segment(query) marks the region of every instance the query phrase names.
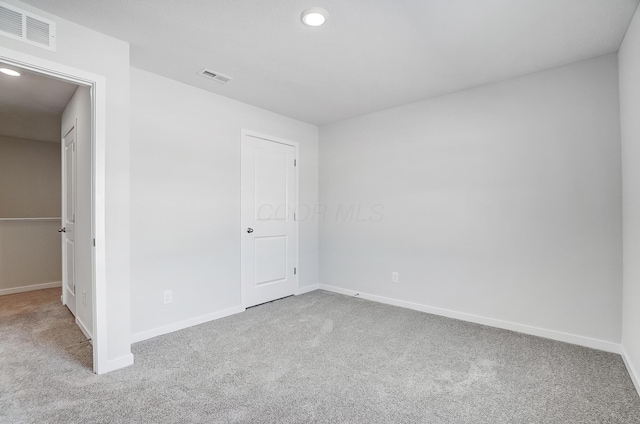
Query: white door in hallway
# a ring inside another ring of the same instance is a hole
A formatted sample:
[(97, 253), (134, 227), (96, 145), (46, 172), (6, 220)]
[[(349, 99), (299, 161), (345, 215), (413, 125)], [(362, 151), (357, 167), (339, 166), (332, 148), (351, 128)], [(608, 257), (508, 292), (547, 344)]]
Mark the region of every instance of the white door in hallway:
[(74, 126), (66, 135), (62, 141), (62, 227), (60, 230), (62, 237), (62, 256), (63, 302), (75, 316), (76, 312), (76, 284), (75, 251), (75, 235), (76, 201), (76, 127)]
[(294, 294), (297, 287), (297, 253), (298, 243), (295, 216), (297, 205), (297, 144), (244, 133), (242, 134), (241, 172), (241, 271), (243, 306), (248, 307)]

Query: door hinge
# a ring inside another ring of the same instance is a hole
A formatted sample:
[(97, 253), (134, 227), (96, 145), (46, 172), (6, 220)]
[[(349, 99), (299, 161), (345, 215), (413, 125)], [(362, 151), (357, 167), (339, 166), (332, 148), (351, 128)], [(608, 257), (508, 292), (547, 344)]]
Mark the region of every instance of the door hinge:
[(96, 245), (96, 241), (94, 237), (93, 239), (93, 245), (95, 248)]
[(294, 159), (294, 166), (297, 166), (297, 161), (298, 160)]
[(298, 274), (297, 273), (297, 269), (298, 268), (294, 267), (294, 275)]
[(296, 219), (296, 213), (294, 213), (294, 222)]

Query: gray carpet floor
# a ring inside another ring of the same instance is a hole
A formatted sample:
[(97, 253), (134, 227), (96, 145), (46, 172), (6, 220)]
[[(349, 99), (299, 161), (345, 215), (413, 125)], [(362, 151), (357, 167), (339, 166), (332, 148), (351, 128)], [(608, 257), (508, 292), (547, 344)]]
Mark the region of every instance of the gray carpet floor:
[(454, 423), (640, 423), (640, 400), (618, 355), (320, 291), (286, 299), (252, 308), (240, 314), (133, 345), (136, 365), (100, 377), (90, 371), (91, 348), (73, 322), (71, 315), (59, 302), (58, 290), (45, 290), (29, 296), (15, 295), (0, 297), (0, 423)]

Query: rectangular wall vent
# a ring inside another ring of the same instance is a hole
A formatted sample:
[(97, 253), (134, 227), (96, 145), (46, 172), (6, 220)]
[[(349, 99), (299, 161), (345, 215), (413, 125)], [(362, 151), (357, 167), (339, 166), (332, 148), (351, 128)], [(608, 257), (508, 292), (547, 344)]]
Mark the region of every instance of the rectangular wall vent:
[(56, 50), (55, 37), (55, 22), (38, 16), (0, 1), (0, 35), (15, 39), (54, 51)]
[(206, 68), (204, 68), (197, 73), (202, 76), (213, 80), (220, 83), (225, 84), (231, 81), (234, 78), (232, 78), (228, 76), (211, 70)]

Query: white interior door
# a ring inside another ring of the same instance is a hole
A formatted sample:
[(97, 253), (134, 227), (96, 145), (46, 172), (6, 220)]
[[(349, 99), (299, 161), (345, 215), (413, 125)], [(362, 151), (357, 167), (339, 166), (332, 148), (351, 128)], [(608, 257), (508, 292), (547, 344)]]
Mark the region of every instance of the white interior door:
[(294, 294), (297, 287), (297, 232), (294, 214), (297, 206), (296, 146), (243, 133), (242, 142), (241, 173), (241, 249), (243, 305), (248, 307)]
[(76, 314), (76, 285), (75, 242), (76, 198), (76, 129), (75, 126), (67, 133), (62, 142), (62, 218), (62, 227), (60, 230), (62, 237), (62, 258), (63, 262), (62, 266), (63, 280), (63, 302), (75, 316)]

